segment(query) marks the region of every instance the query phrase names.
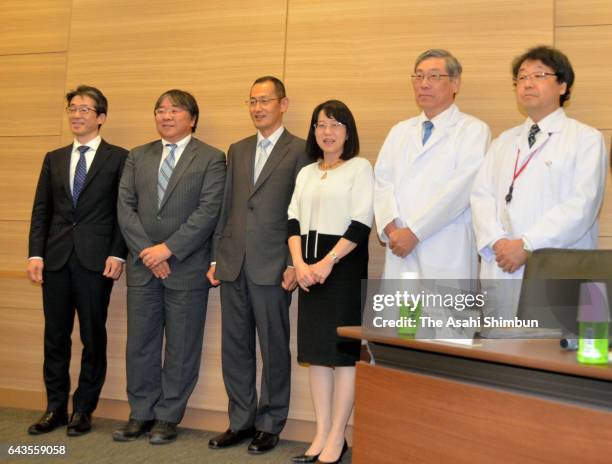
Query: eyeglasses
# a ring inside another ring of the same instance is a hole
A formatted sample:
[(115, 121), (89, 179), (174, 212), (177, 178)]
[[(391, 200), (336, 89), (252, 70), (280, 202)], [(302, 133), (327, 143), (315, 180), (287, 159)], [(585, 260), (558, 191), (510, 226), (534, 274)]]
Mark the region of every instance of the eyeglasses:
[(344, 123), (338, 122), (335, 122), (331, 123), (314, 123), (313, 126), (315, 130), (316, 130), (324, 131), (329, 128), (330, 130), (335, 131), (339, 130), (344, 127), (346, 127)]
[(529, 80), (536, 81), (536, 82), (540, 81), (544, 81), (546, 79), (550, 76), (556, 76), (556, 73), (550, 73), (542, 71), (538, 71), (527, 74), (521, 74), (514, 78), (513, 80), (515, 84), (520, 83), (525, 83)]
[(78, 112), (81, 115), (85, 116), (92, 112), (97, 114), (97, 109), (86, 106), (69, 106), (64, 109), (65, 110), (67, 114), (74, 114)]
[(435, 72), (431, 73), (425, 74), (419, 74), (411, 75), (411, 79), (415, 82), (421, 82), (425, 80), (429, 82), (438, 82), (440, 81), (442, 77), (450, 77), (450, 75), (448, 74), (443, 74)]
[(162, 116), (168, 114), (172, 116), (175, 116), (182, 112), (187, 110), (181, 108), (156, 108), (153, 113), (157, 116)]
[(285, 97), (280, 97), (278, 98), (258, 98), (260, 99), (252, 98), (250, 99), (245, 101), (245, 104), (250, 107), (254, 107), (258, 104), (259, 104), (263, 107), (264, 107), (268, 106), (271, 102), (276, 100), (280, 101)]

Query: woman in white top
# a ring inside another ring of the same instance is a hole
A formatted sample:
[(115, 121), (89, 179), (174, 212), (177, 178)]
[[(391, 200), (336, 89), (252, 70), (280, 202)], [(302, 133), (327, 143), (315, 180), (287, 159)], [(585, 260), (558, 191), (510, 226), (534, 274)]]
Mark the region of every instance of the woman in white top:
[(339, 337), (336, 332), (337, 326), (360, 325), (362, 312), (361, 279), (367, 278), (368, 254), (368, 238), (373, 219), (373, 170), (368, 160), (358, 157), (359, 143), (355, 121), (348, 107), (340, 101), (330, 99), (314, 109), (306, 147), (307, 152), (315, 162), (302, 168), (297, 177), (295, 190), (288, 210), (289, 224), (289, 245), (299, 284), (298, 315), (298, 361), (309, 364), (310, 385), (317, 424), (317, 430), (313, 442), (304, 455), (294, 457), (292, 462), (337, 462), (346, 452), (345, 429), (353, 406), (354, 392), (355, 364), (360, 354), (360, 342)]

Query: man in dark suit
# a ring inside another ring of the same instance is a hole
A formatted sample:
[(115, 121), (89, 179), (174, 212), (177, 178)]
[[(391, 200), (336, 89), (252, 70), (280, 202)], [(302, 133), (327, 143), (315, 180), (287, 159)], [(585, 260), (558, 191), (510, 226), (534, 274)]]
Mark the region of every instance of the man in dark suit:
[[(199, 111), (195, 98), (187, 92), (174, 89), (163, 93), (156, 102), (154, 113), (158, 132), (161, 139), (136, 148), (129, 153), (120, 185), (118, 208), (119, 222), (129, 250), (127, 265), (128, 308), (127, 361), (127, 390), (131, 413), (128, 423), (112, 435), (115, 441), (132, 441), (151, 429), (150, 444), (162, 444), (174, 441), (177, 435), (176, 426), (182, 419), (189, 398), (197, 382), (200, 364), (209, 284), (205, 277), (210, 259), (211, 240), (222, 203), (226, 167), (224, 153), (192, 136), (197, 126)], [(165, 353), (161, 364), (164, 333), (165, 337)]]
[[(296, 285), (295, 271), (291, 265), (287, 244), (287, 211), (298, 171), (309, 162), (305, 152), (305, 142), (289, 133), (281, 123), (289, 104), (283, 83), (275, 77), (266, 76), (256, 80), (252, 86), (248, 103), (252, 120), (258, 132), (232, 145), (228, 153), (228, 174), (222, 211), (215, 235), (215, 260), (209, 269), (208, 278), (215, 285), (221, 283), (222, 327), (222, 365), (224, 381), (229, 400), (229, 430), (210, 440), (209, 445), (213, 449), (231, 446), (253, 437), (248, 449), (251, 454), (263, 453), (275, 447), (287, 418), (290, 395), (289, 307), (292, 291)], [(260, 398), (258, 403), (256, 388), (256, 330), (259, 337), (263, 365)]]
[(107, 99), (97, 88), (80, 86), (66, 95), (68, 120), (74, 137), (72, 144), (48, 153), (44, 160), (34, 200), (29, 239), (29, 260), (27, 271), (30, 281), (42, 284), (45, 321), (44, 344), (44, 377), (47, 394), (47, 410), (40, 419), (29, 427), (28, 432), (33, 435), (45, 433), (67, 423), (67, 408), (70, 389), (69, 367), (71, 352), (71, 338), (75, 309), (78, 315), (83, 352), (78, 386), (73, 396), (73, 412), (67, 430), (69, 436), (81, 435), (91, 430), (91, 414), (95, 410), (104, 381), (106, 370), (106, 317), (113, 281), (119, 278), (122, 272), (126, 249), (116, 219), (116, 207), (118, 186), (127, 151), (103, 141), (98, 133), (107, 116)]

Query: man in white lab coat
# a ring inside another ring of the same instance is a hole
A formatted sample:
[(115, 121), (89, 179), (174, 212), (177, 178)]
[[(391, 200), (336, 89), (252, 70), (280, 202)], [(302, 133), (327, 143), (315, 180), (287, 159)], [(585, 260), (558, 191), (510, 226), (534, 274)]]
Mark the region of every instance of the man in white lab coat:
[[(601, 206), (605, 185), (606, 155), (603, 137), (599, 131), (568, 117), (562, 107), (569, 98), (575, 74), (568, 59), (562, 52), (551, 47), (541, 46), (531, 49), (514, 60), (513, 75), (518, 105), (528, 116), (524, 123), (501, 134), (492, 144), (474, 183), (471, 200), (478, 250), (482, 258), (481, 279), (521, 279), (529, 252), (541, 248), (563, 248), (592, 249), (597, 247), (598, 225), (597, 217)], [(518, 286), (514, 286), (513, 304), (497, 315), (513, 318), (518, 300)]]
[(374, 207), (379, 238), (386, 244), (386, 252), (383, 279), (397, 279), (407, 275), (423, 279), (468, 279), (477, 277), (477, 256), (469, 206), (469, 196), (473, 180), (482, 161), (490, 140), (490, 130), (485, 123), (460, 111), (453, 101), (460, 87), (461, 66), (457, 59), (445, 50), (432, 49), (423, 53), (417, 58), (412, 79), (416, 103), (423, 111), (419, 116), (400, 122), (391, 129), (378, 156), (375, 168), (375, 184)]

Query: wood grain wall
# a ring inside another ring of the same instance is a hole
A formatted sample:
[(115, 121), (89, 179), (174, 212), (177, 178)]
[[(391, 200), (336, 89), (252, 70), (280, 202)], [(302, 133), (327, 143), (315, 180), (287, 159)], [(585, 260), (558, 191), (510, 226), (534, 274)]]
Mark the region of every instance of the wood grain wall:
[[(333, 2), (305, 0), (236, 1), (152, 0), (33, 0), (18, 2), (11, 0), (0, 7), (0, 185), (0, 388), (42, 392), (42, 340), (43, 324), (40, 289), (25, 280), (29, 218), (34, 190), (45, 151), (72, 141), (63, 112), (65, 91), (82, 83), (99, 86), (109, 99), (109, 116), (102, 135), (111, 142), (129, 148), (156, 138), (152, 112), (154, 101), (166, 89), (176, 87), (192, 91), (202, 110), (197, 136), (226, 151), (230, 143), (254, 132), (244, 103), (253, 79), (269, 73), (284, 78), (291, 102), (285, 125), (294, 133), (305, 137), (312, 107), (328, 98), (344, 100), (355, 113), (362, 143), (362, 155), (373, 162), (390, 126), (416, 113), (409, 76), (416, 56), (426, 48), (449, 48), (464, 65), (462, 88), (457, 100), (462, 110), (489, 122), (495, 136), (524, 117), (516, 109), (510, 73), (510, 60), (532, 44), (555, 44), (569, 54), (577, 71), (577, 81), (568, 111), (572, 115), (604, 131), (608, 142), (612, 133), (612, 87), (609, 83), (612, 65), (606, 58), (612, 51), (612, 4), (604, 0), (491, 1), (419, 0), (337, 0)], [(218, 290), (211, 291), (200, 380), (189, 404), (191, 408), (225, 412), (227, 402), (220, 372), (220, 326)], [(109, 316), (109, 371), (102, 397), (125, 401), (125, 339), (126, 333), (125, 286), (122, 280), (115, 286)], [(309, 421), (314, 418), (308, 392), (307, 369), (294, 364), (290, 418)], [(602, 244), (612, 247), (612, 197), (608, 188), (602, 219)], [(373, 237), (371, 241), (371, 276), (380, 275), (384, 251)], [(292, 350), (295, 354), (295, 303), (292, 307)], [(74, 359), (80, 359), (78, 333), (75, 328)]]

